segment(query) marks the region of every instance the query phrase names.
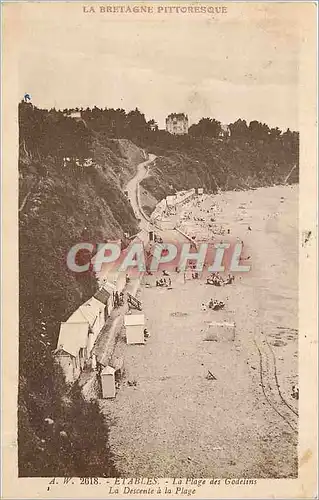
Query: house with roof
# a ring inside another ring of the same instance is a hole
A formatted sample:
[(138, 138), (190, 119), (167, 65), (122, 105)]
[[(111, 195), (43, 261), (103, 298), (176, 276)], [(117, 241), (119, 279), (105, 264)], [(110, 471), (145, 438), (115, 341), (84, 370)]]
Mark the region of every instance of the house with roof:
[(68, 383), (74, 382), (90, 359), (93, 347), (95, 342), (105, 323), (108, 313), (105, 302), (106, 298), (106, 294), (99, 293), (98, 298), (92, 297), (78, 308), (68, 319), (66, 322), (61, 323), (57, 347), (54, 353), (55, 359), (60, 365)]
[(86, 322), (74, 323), (63, 322), (60, 326), (59, 336), (57, 349), (54, 353), (56, 362), (61, 366), (65, 379), (67, 383), (73, 383), (79, 376), (85, 365), (85, 361), (87, 360), (88, 350), (88, 325)]
[[(108, 278), (102, 279), (102, 277), (99, 281), (100, 287), (99, 291), (100, 290), (105, 290), (105, 291), (109, 296), (109, 297), (107, 301), (107, 312), (108, 316), (110, 315), (115, 305), (115, 293), (117, 292), (117, 288), (114, 284), (109, 282), (107, 279)], [(94, 296), (97, 298), (97, 295)]]
[(174, 135), (180, 135), (187, 134), (189, 126), (188, 121), (188, 116), (183, 113), (171, 113), (166, 119), (166, 131)]
[(105, 320), (110, 314), (114, 306), (113, 294), (114, 292), (114, 287), (107, 286), (107, 282), (104, 287), (103, 284), (96, 293), (95, 292), (94, 298), (102, 303), (105, 307), (104, 312)]
[(105, 305), (100, 301), (94, 297), (92, 297), (83, 304), (68, 318), (67, 323), (73, 323), (86, 322), (89, 326), (89, 338), (88, 340), (89, 354), (97, 337), (104, 325), (107, 317), (107, 310), (105, 313)]

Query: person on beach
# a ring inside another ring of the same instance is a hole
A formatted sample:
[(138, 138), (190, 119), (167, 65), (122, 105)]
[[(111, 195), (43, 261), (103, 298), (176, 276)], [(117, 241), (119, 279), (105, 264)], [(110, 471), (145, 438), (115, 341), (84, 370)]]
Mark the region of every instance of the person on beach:
[(229, 274), (227, 278), (224, 283), (225, 285), (230, 284), (232, 284), (234, 280), (234, 276), (230, 274)]
[(144, 330), (144, 339), (146, 339), (150, 337), (150, 335), (146, 327)]

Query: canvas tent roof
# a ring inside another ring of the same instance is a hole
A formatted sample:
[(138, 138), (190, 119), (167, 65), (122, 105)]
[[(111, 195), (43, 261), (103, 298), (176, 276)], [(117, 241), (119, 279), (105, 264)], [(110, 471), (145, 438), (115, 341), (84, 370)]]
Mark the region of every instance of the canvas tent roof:
[(107, 304), (109, 298), (111, 294), (110, 292), (106, 290), (106, 288), (102, 286), (96, 293), (94, 297), (98, 300), (104, 304)]
[(112, 374), (112, 376), (115, 372), (115, 369), (109, 366), (107, 366), (102, 370), (101, 375), (107, 375)]
[(131, 326), (140, 325), (144, 325), (144, 314), (133, 314), (129, 315), (125, 315), (124, 320), (125, 326)]
[(59, 346), (61, 347), (59, 347), (53, 352), (55, 356), (68, 356), (71, 354), (69, 353), (63, 349), (63, 347)]
[(168, 195), (166, 198), (167, 207), (168, 206), (174, 206), (176, 203), (177, 198), (176, 195)]
[(88, 324), (84, 322), (76, 323), (71, 323), (65, 322), (61, 323), (57, 351), (62, 350), (76, 357), (78, 353), (80, 348), (84, 348), (87, 346), (88, 328)]
[(112, 283), (106, 282), (103, 286), (110, 294), (110, 295), (117, 290), (116, 285), (115, 285)]
[(68, 318), (67, 322), (70, 323), (87, 322), (92, 328), (95, 323), (101, 309), (101, 302), (92, 296), (90, 299), (83, 304)]
[(116, 286), (112, 283), (108, 282), (106, 278), (105, 278), (101, 280), (101, 285), (106, 291), (110, 293), (111, 296), (117, 289)]

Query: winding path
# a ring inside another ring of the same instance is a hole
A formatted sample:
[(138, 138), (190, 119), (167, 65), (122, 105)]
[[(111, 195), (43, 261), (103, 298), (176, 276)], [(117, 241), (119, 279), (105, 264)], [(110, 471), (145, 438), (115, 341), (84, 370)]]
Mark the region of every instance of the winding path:
[(141, 181), (148, 175), (150, 164), (156, 159), (156, 155), (153, 154), (149, 154), (149, 158), (138, 165), (136, 174), (128, 183), (125, 188), (126, 191), (135, 215), (139, 220), (139, 226), (141, 231), (145, 230), (146, 231), (153, 230), (165, 241), (180, 243), (189, 242), (189, 239), (176, 229), (161, 229), (153, 223), (143, 210), (140, 200), (140, 194), (139, 190)]
[(149, 159), (139, 164), (137, 168), (137, 173), (128, 183), (125, 188), (126, 191), (135, 215), (140, 221), (140, 229), (148, 230), (150, 222), (148, 218), (142, 209), (139, 196), (139, 187), (140, 183), (148, 174), (149, 167), (151, 163), (155, 160), (156, 156), (153, 154), (149, 154)]

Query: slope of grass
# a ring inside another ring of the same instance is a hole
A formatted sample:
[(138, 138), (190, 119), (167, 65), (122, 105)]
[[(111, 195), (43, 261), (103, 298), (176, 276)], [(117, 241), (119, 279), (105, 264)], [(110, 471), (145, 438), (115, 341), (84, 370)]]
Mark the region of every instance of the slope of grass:
[[(116, 472), (113, 467), (111, 454), (108, 448), (107, 429), (97, 405), (85, 401), (76, 385), (71, 391), (64, 385), (63, 378), (54, 365), (52, 353), (56, 346), (60, 322), (65, 320), (78, 306), (94, 294), (97, 284), (96, 279), (92, 272), (81, 274), (72, 273), (66, 266), (66, 255), (74, 244), (84, 241), (95, 244), (110, 239), (120, 239), (125, 242), (125, 232), (134, 235), (137, 231), (137, 223), (130, 205), (120, 186), (134, 174), (136, 164), (143, 160), (143, 153), (135, 146), (127, 143), (126, 148), (120, 147), (113, 140), (112, 147), (104, 137), (94, 137), (91, 155), (96, 164), (89, 168), (63, 167), (63, 162), (59, 156), (43, 156), (32, 150), (20, 150), (20, 177), (19, 266), (20, 354), (19, 398), (18, 413), (19, 420), (18, 447), (20, 476), (83, 476), (87, 475), (114, 476)], [(89, 260), (89, 255), (82, 254), (79, 258), (83, 263)], [(48, 427), (45, 423), (45, 418), (53, 419), (54, 424)]]

